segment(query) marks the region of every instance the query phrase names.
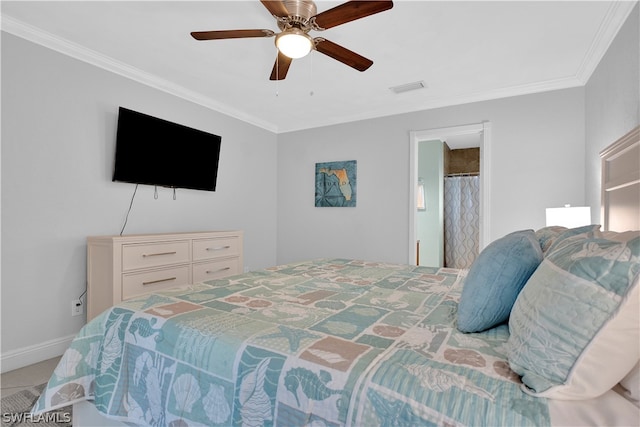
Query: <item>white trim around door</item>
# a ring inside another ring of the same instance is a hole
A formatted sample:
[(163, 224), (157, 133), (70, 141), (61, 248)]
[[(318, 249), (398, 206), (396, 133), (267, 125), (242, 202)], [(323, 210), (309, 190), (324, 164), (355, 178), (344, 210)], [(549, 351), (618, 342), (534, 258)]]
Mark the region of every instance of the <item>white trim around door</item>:
[(449, 137), (478, 134), (480, 138), (480, 210), (481, 214), (479, 243), (481, 251), (489, 243), (490, 229), (490, 201), (491, 179), (491, 122), (486, 122), (473, 124), (414, 131), (410, 131), (409, 188), (409, 209), (408, 264), (416, 264), (416, 185), (418, 178), (417, 172), (418, 160), (417, 154), (419, 141), (439, 140), (446, 141)]

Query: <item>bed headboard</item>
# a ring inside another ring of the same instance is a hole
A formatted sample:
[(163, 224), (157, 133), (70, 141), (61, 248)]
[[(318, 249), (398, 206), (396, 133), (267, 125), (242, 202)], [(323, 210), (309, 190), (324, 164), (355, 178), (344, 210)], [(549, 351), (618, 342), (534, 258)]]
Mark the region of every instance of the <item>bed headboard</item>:
[(640, 125), (623, 136), (600, 153), (602, 167), (601, 196), (601, 218), (603, 231), (615, 231), (640, 230)]

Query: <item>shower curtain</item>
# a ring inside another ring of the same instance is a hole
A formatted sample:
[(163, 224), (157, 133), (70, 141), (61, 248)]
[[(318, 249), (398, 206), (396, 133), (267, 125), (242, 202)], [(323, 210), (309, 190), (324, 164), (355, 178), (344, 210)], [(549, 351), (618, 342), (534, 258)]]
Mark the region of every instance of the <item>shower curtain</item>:
[(445, 250), (445, 266), (452, 268), (469, 268), (479, 253), (479, 207), (480, 203), (479, 192), (479, 176), (444, 176), (444, 228)]

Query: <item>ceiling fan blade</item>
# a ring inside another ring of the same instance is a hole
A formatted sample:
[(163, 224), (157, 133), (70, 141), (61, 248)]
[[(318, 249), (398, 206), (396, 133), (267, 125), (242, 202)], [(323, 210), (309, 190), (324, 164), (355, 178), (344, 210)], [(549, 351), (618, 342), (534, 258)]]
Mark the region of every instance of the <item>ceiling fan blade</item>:
[(288, 17), (289, 13), (283, 2), (279, 0), (261, 0), (261, 2), (267, 9), (272, 15), (279, 17)]
[(278, 55), (275, 64), (274, 64), (270, 78), (270, 80), (284, 80), (286, 76), (292, 61), (292, 59), (286, 56), (278, 51)]
[(271, 37), (275, 35), (274, 31), (262, 29), (252, 29), (248, 30), (227, 30), (213, 31), (191, 32), (192, 37), (198, 40), (213, 40), (222, 39), (241, 38), (264, 37)]
[(354, 0), (342, 4), (323, 12), (315, 16), (315, 22), (317, 26), (323, 29), (327, 29), (355, 20), (362, 18), (393, 8), (393, 1), (366, 1)]
[(319, 37), (314, 39), (316, 46), (316, 50), (351, 67), (361, 72), (367, 70), (374, 62), (354, 52), (328, 40)]

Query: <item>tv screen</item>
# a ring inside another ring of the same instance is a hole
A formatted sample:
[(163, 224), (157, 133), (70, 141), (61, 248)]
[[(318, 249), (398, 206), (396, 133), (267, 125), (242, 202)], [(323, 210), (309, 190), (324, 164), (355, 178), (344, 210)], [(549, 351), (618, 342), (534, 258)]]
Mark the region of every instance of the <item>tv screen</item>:
[(221, 140), (220, 136), (195, 129), (120, 107), (118, 118), (113, 181), (179, 188), (215, 191), (216, 186)]

